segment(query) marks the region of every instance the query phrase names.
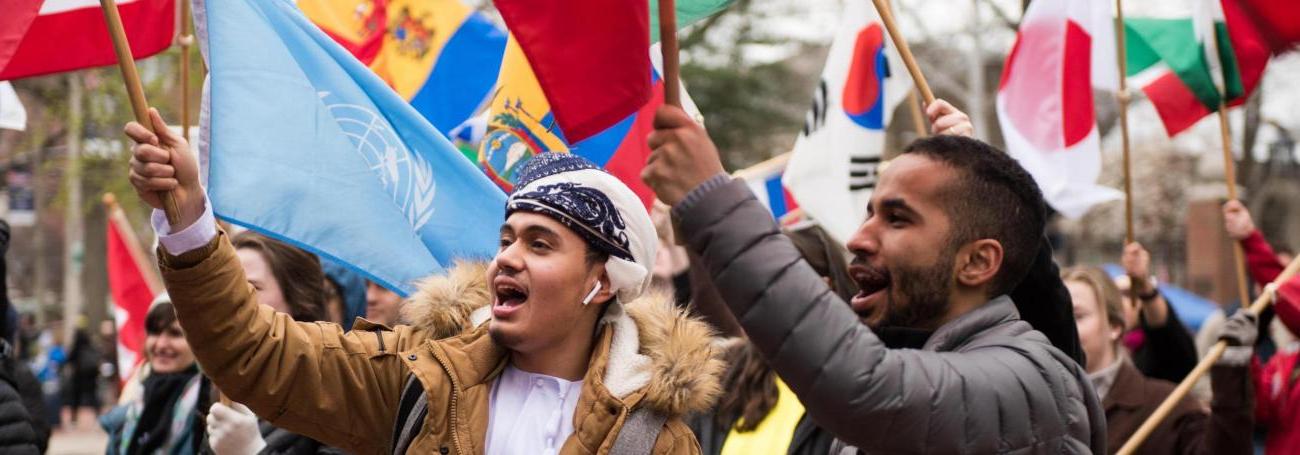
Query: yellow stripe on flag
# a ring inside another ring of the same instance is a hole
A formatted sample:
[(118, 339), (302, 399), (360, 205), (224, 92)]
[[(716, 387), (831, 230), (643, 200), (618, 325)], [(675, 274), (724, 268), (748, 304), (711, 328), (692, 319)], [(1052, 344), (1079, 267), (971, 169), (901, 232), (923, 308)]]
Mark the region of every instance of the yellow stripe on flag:
[(541, 120), (550, 113), (550, 106), (521, 48), (513, 35), (509, 35), (498, 81), (498, 89), (489, 106), (489, 130), (503, 128), (502, 120), (512, 117), (525, 125), (530, 133), (540, 139), (547, 151), (556, 152), (567, 152), (567, 147), (554, 132), (547, 128), (559, 128), (553, 124), (541, 125)]

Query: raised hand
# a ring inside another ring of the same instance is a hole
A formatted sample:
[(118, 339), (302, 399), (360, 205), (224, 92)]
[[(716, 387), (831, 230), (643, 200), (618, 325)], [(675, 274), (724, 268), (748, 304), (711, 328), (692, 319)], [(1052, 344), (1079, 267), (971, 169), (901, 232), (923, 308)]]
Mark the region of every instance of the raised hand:
[(690, 118), (681, 108), (665, 105), (657, 110), (654, 122), (655, 131), (648, 136), (648, 144), (653, 150), (641, 175), (643, 181), (654, 190), (659, 199), (670, 206), (675, 206), (694, 188), (723, 170), (717, 149), (702, 126)]
[(141, 124), (133, 121), (127, 124), (123, 131), (137, 144), (132, 149), (129, 178), (132, 185), (140, 198), (153, 208), (163, 209), (161, 192), (170, 192), (180, 211), (180, 226), (171, 226), (172, 232), (177, 232), (194, 223), (204, 213), (205, 197), (198, 176), (198, 166), (186, 140), (170, 130), (156, 109), (150, 108), (150, 115), (153, 131)]

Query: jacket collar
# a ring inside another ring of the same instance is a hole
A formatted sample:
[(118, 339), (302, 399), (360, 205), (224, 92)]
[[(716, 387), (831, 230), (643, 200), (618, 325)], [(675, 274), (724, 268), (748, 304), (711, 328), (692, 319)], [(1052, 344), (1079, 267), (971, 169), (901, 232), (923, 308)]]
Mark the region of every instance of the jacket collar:
[[(435, 348), (436, 356), (446, 360), (446, 367), (463, 389), (487, 384), (502, 372), (508, 360), (508, 351), (494, 342), (491, 338), (486, 320), (472, 330), (459, 336), (429, 341)], [(584, 383), (596, 387), (605, 388), (607, 366), (614, 332), (603, 326), (598, 334), (584, 379)]]
[[(613, 303), (599, 323), (597, 339), (584, 383), (598, 389), (598, 395), (606, 395), (629, 404), (638, 401), (670, 417), (709, 409), (720, 392), (719, 378), (724, 366), (714, 345), (714, 332), (707, 324), (692, 317), (675, 305), (671, 295), (650, 292), (627, 304)], [(490, 299), (484, 263), (458, 263), (445, 275), (426, 279), (402, 310), (403, 321), (430, 334), (435, 354), (447, 360), (448, 368), (463, 388), (483, 384), (494, 378), (504, 366), (507, 351), (493, 342), (487, 331)]]
[(1137, 368), (1127, 359), (1118, 359), (1122, 363), (1117, 373), (1114, 381), (1109, 391), (1103, 400), (1103, 408), (1109, 410), (1115, 407), (1136, 408), (1144, 406), (1149, 397), (1144, 396), (1145, 390), (1144, 384), (1147, 380)]
[[(969, 341), (975, 335), (1000, 325), (1019, 320), (1019, 314), (1014, 304), (1008, 296), (1001, 295), (943, 325), (930, 336), (922, 349), (929, 351), (942, 352), (953, 351)], [(1019, 333), (1009, 333), (1014, 336)]]

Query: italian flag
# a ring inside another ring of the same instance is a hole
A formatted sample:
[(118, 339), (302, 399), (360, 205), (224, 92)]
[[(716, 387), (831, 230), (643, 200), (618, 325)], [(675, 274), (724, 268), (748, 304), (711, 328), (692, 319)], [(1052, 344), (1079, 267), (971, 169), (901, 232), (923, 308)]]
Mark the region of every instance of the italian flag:
[(1203, 117), (1219, 109), (1220, 104), (1235, 105), (1242, 103), (1258, 84), (1269, 57), (1269, 45), (1235, 0), (1199, 0), (1193, 17), (1172, 19), (1138, 18), (1125, 20), (1127, 63), (1127, 75), (1131, 83), (1142, 90), (1155, 107), (1169, 135), (1173, 136), (1192, 126)]

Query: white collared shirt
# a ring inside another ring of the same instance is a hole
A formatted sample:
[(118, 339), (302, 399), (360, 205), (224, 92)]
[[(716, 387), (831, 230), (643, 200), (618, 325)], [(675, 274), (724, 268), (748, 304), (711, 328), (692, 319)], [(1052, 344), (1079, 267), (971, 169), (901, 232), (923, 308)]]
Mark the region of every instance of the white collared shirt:
[(507, 364), (500, 376), (493, 382), (489, 405), (489, 425), (487, 431), (486, 453), (490, 455), (503, 454), (540, 453), (546, 455), (555, 455), (573, 430), (573, 418), (583, 381), (570, 381), (546, 375), (526, 372)]

